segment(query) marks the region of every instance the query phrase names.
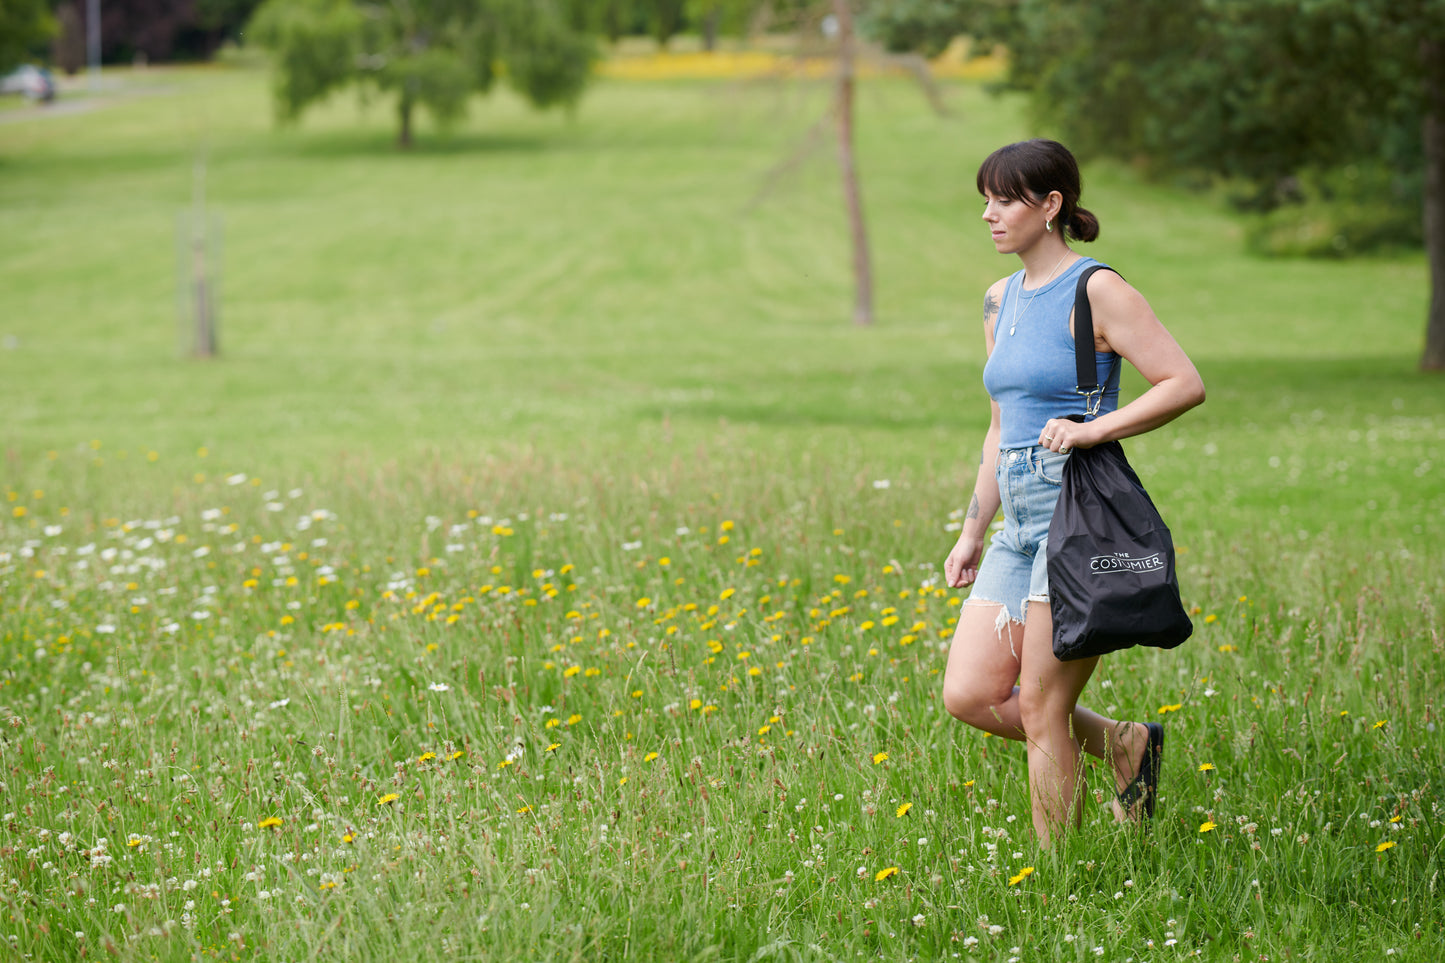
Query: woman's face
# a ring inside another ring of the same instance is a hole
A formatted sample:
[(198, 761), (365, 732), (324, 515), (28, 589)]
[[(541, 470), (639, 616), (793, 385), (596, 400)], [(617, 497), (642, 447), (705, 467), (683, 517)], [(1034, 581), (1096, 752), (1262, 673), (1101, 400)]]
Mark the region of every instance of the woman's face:
[(985, 191), (985, 205), (982, 217), (989, 228), (998, 253), (1020, 253), (1029, 249), (1046, 234), (1045, 224), (1047, 213), (1044, 207)]

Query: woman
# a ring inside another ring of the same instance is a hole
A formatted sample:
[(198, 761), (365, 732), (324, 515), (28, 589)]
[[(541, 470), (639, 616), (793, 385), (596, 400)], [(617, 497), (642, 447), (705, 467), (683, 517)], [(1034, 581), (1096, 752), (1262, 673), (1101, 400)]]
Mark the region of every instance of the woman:
[[(977, 186), (985, 201), (983, 216), (998, 252), (1018, 255), (1024, 269), (991, 285), (984, 300), (985, 384), (991, 398), (991, 418), (973, 495), (960, 536), (944, 563), (947, 583), (953, 587), (973, 586), (954, 633), (944, 683), (944, 703), (951, 715), (989, 733), (1026, 742), (1034, 829), (1045, 848), (1082, 819), (1082, 752), (1101, 758), (1112, 770), (1120, 820), (1153, 816), (1164, 733), (1161, 725), (1114, 721), (1076, 704), (1098, 658), (1062, 662), (1054, 657), (1045, 556), (1048, 529), (1058, 494), (1063, 463), (1072, 449), (1130, 437), (1161, 426), (1205, 400), (1199, 373), (1141, 295), (1113, 271), (1097, 271), (1086, 284), (1095, 323), (1095, 360), (1105, 393), (1096, 418), (1079, 424), (1064, 417), (1084, 410), (1077, 388), (1071, 311), (1079, 272), (1096, 261), (1072, 251), (1067, 240), (1089, 242), (1099, 235), (1098, 219), (1079, 205), (1081, 182), (1076, 160), (1064, 146), (1046, 139), (1006, 145), (988, 157), (978, 171)], [(1140, 397), (1118, 408), (1119, 357), (1129, 361), (1152, 385)], [(985, 534), (1001, 506), (1006, 520), (984, 557)]]

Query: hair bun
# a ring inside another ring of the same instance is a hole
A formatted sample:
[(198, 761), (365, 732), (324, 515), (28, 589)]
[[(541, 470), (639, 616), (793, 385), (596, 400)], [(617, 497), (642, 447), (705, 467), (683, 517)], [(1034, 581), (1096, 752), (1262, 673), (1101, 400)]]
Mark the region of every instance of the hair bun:
[(1099, 222), (1096, 216), (1086, 209), (1079, 207), (1072, 212), (1066, 225), (1067, 233), (1073, 238), (1082, 242), (1092, 242), (1099, 236), (1100, 230)]

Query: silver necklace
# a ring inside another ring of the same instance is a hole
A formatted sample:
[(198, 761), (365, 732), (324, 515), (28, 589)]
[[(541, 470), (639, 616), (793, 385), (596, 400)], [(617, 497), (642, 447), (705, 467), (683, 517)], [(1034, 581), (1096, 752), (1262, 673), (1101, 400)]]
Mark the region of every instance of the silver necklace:
[(1044, 281), (1034, 290), (1034, 294), (1020, 308), (1018, 302), (1022, 300), (1023, 286), (1023, 281), (1020, 282), (1019, 294), (1015, 302), (1015, 314), (1009, 330), (1009, 337), (1013, 336), (1019, 322), (1043, 287), (1047, 286), (1063, 262), (1072, 251), (1066, 249), (1065, 253), (1056, 264)]

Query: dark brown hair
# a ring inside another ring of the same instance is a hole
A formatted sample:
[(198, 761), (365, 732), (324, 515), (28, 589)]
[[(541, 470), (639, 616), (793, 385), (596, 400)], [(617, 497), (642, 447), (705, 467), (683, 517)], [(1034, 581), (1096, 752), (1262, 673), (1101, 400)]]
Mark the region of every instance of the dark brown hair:
[(979, 191), (1037, 206), (1053, 191), (1059, 191), (1063, 200), (1057, 220), (1070, 238), (1085, 242), (1094, 241), (1099, 235), (1099, 223), (1096, 216), (1078, 205), (1081, 192), (1081, 177), (1076, 159), (1064, 145), (1048, 139), (1034, 139), (1004, 146), (990, 154), (978, 168), (977, 187)]

